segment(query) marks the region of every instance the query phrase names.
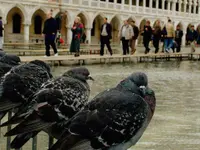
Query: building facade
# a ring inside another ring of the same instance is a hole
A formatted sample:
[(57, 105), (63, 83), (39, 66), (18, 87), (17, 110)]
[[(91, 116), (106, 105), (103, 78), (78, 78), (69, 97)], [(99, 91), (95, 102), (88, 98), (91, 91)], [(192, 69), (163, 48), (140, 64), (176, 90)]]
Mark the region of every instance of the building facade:
[[(75, 17), (78, 16), (80, 17), (84, 25), (88, 43), (98, 43), (100, 34), (100, 28), (103, 22), (103, 17), (107, 17), (113, 28), (113, 39), (112, 39), (114, 43), (119, 43), (118, 34), (120, 28), (122, 24), (125, 19), (131, 19), (135, 20), (137, 26), (142, 29), (146, 21), (146, 20), (150, 20), (152, 27), (156, 21), (160, 20), (163, 26), (166, 22), (168, 17), (172, 20), (175, 26), (180, 25), (183, 30), (185, 35), (188, 25), (193, 24), (197, 27), (200, 22), (200, 0), (0, 0), (0, 14), (3, 18), (3, 22), (5, 30), (4, 33), (4, 42), (9, 43), (13, 42), (28, 43), (42, 42), (43, 39), (41, 35), (44, 22), (46, 18), (46, 13), (49, 9), (53, 11), (53, 16), (61, 19), (61, 23), (60, 28), (63, 39), (68, 43), (70, 43), (72, 34), (71, 29)], [(140, 36), (138, 42), (141, 43), (141, 38)], [(185, 44), (185, 37), (183, 40), (183, 44)]]

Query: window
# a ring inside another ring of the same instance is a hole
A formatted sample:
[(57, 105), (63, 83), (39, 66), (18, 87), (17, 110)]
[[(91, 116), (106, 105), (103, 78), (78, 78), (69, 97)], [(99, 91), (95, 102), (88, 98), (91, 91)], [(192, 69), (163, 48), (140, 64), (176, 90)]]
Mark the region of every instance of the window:
[(13, 23), (13, 33), (20, 33), (21, 31), (21, 16), (18, 14), (13, 15), (13, 19), (12, 17)]
[(41, 34), (42, 32), (42, 18), (39, 16), (35, 16), (34, 21), (34, 30), (35, 34)]

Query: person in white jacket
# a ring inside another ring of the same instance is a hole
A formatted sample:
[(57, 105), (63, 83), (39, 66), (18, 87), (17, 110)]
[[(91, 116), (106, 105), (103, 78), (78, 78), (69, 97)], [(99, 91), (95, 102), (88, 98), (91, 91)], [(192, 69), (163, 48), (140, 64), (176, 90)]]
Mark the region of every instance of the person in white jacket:
[(121, 28), (121, 29), (119, 33), (119, 38), (121, 39), (122, 43), (123, 51), (123, 55), (129, 54), (129, 42), (132, 38), (134, 35), (133, 29), (131, 25), (129, 25), (127, 19), (126, 21), (125, 19), (124, 24)]

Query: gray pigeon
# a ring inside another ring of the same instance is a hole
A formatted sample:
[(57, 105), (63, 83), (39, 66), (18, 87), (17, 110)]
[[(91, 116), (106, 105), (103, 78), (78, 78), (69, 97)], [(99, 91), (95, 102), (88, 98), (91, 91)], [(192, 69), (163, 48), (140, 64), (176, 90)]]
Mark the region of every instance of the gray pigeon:
[(65, 131), (55, 144), (49, 150), (84, 150), (92, 150), (96, 149), (100, 150), (126, 150), (137, 143), (140, 138), (148, 125), (154, 113), (156, 101), (154, 93), (151, 89), (147, 87), (147, 78), (145, 74), (141, 73), (132, 74), (132, 75), (124, 80), (116, 87), (105, 91), (94, 97), (92, 101), (88, 103), (85, 107), (67, 122), (65, 126)]
[(34, 96), (31, 104), (30, 102), (26, 108), (25, 106), (23, 113), (14, 116), (13, 120), (17, 121), (17, 119), (24, 120), (18, 125), (7, 133), (6, 132), (6, 136), (10, 136), (18, 134), (11, 144), (11, 147), (17, 149), (21, 148), (30, 138), (36, 136), (41, 130), (45, 131), (49, 134), (55, 138), (59, 136), (63, 132), (62, 128), (60, 128), (55, 124), (64, 121), (66, 121), (83, 108), (88, 101), (90, 93), (90, 89), (87, 80), (92, 79), (89, 75), (90, 75), (89, 71), (84, 67), (77, 67), (79, 68), (74, 68), (68, 71), (61, 76), (57, 78), (50, 80), (43, 84), (41, 88)]
[(14, 108), (18, 108), (19, 107), (26, 102), (27, 102), (28, 98), (34, 94), (41, 86), (42, 84), (52, 77), (52, 75), (50, 71), (50, 67), (44, 62), (39, 60), (34, 60), (29, 63), (20, 65), (12, 68), (11, 70), (2, 77), (0, 85), (0, 120), (3, 118), (6, 113)]

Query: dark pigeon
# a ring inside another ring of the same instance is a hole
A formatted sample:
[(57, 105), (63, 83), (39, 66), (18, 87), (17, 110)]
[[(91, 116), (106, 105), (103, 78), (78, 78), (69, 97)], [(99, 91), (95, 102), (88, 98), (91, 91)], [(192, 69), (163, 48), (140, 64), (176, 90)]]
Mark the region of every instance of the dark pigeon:
[(154, 91), (147, 87), (147, 77), (142, 73), (136, 73), (127, 78), (123, 81), (115, 88), (110, 89), (103, 92), (98, 95), (90, 102), (83, 109), (70, 119), (66, 125), (66, 130), (56, 143), (50, 150), (67, 150), (76, 149), (76, 147), (81, 147), (83, 148), (78, 148), (83, 150), (84, 143), (89, 143), (89, 148), (84, 149), (85, 150), (95, 149), (108, 150), (126, 150), (135, 144), (139, 140), (149, 123), (154, 113), (156, 100), (155, 98)]
[[(50, 68), (45, 62), (37, 60), (34, 61), (30, 61), (32, 62), (14, 67), (7, 73), (2, 77), (0, 85), (0, 118), (1, 120), (6, 113), (14, 108), (18, 108), (23, 104), (27, 102), (30, 96), (31, 96), (40, 88), (42, 84), (52, 77), (51, 72), (49, 72)], [(34, 64), (36, 63), (38, 64), (39, 61), (40, 63), (39, 65)]]
[[(68, 71), (61, 76), (55, 79), (48, 81), (44, 84), (43, 84), (41, 89), (34, 95), (33, 103), (26, 107), (26, 111), (18, 116), (15, 116), (15, 118), (27, 118), (14, 128), (7, 133), (6, 136), (10, 136), (18, 134), (11, 144), (11, 147), (17, 149), (21, 148), (30, 138), (35, 136), (42, 130), (47, 132), (54, 137), (58, 136), (64, 131), (59, 127), (55, 124), (61, 122), (64, 120), (66, 121), (83, 108), (88, 101), (90, 93), (90, 89), (87, 80), (89, 79), (94, 80), (90, 76), (89, 70), (83, 67), (77, 67), (79, 68), (74, 68)], [(34, 109), (33, 111), (34, 106), (38, 106)]]
[(4, 54), (6, 55), (2, 55), (0, 58), (0, 62), (5, 63), (11, 65), (19, 65), (21, 61), (19, 56), (11, 54)]
[(17, 56), (4, 53), (6, 52), (0, 51), (0, 78), (5, 75), (8, 71), (10, 71), (11, 68), (17, 65), (19, 65), (20, 61), (20, 58)]

